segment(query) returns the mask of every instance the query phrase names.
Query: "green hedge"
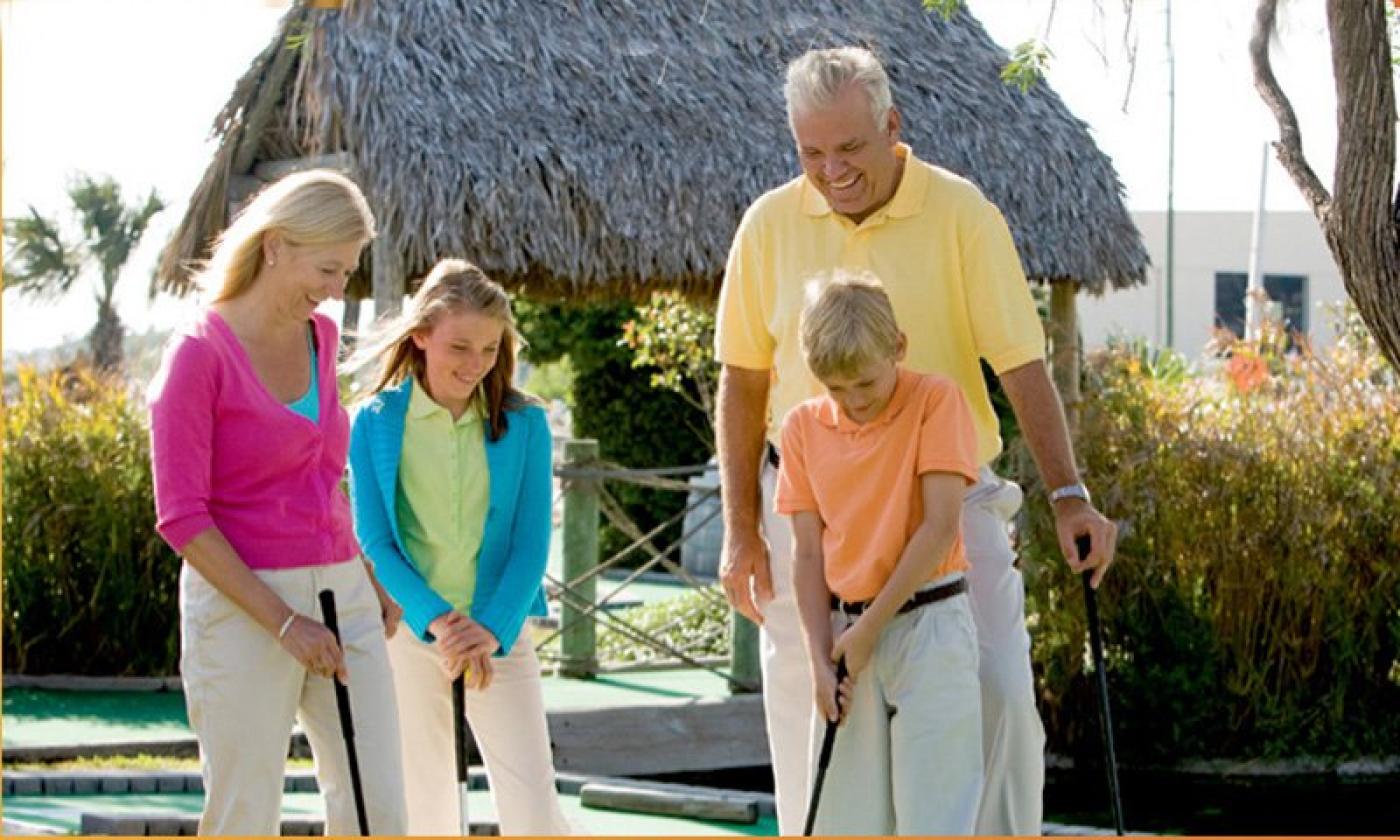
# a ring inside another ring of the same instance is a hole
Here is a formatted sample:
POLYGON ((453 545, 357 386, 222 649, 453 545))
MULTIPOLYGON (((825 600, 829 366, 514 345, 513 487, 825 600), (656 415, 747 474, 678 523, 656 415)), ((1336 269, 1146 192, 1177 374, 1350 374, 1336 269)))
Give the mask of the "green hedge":
MULTIPOLYGON (((601 458, 630 467, 641 468, 701 464, 707 461, 713 449, 704 415, 676 394, 650 385, 651 370, 632 368, 633 352, 619 344, 625 322, 634 317, 635 308, 629 303, 575 305, 516 302, 521 330, 529 345, 528 356, 532 363, 545 364, 568 354, 574 374, 571 403, 574 436, 598 439, 601 458)), ((685 494, 609 482, 608 487, 644 533, 684 509, 685 494)), ((606 558, 631 542, 606 522, 600 534, 601 554, 606 558)), ((663 532, 656 544, 663 548, 681 536, 680 523, 663 532)), ((634 552, 623 565, 635 565, 646 559, 645 552, 634 552)))
POLYGON ((180 561, 156 534, 145 408, 117 381, 102 379, 82 368, 40 373, 21 367, 13 391, 7 395, 3 465, 3 617, 5 670, 26 673, 67 673, 101 675, 163 675, 176 673, 179 652, 177 579, 180 561))
MULTIPOLYGON (((1087 480, 1106 514, 1125 523, 1116 563, 1100 591, 1119 750, 1137 762, 1203 757, 1393 754, 1400 741, 1400 472, 1400 390, 1354 330, 1326 360, 1283 356, 1276 348, 1239 345, 1218 373, 1193 377, 1179 358, 1151 353, 1140 346, 1118 346, 1090 359, 1076 447, 1087 480)), ((1043 488, 1028 488, 1027 532, 1022 549, 1042 703, 1053 751, 1087 755, 1100 749, 1086 655, 1082 592, 1060 557, 1043 488)))

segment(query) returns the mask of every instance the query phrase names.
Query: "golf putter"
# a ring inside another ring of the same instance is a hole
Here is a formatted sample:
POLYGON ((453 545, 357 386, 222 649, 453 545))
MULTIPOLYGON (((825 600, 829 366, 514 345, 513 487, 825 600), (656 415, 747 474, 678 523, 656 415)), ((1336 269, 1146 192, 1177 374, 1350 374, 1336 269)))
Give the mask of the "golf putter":
MULTIPOLYGON (((827 721, 819 754, 816 774, 803 832, 803 836, 812 836, 813 829, 826 774, 832 755, 838 725, 838 721, 827 721)), ((849 673, 844 655, 838 662, 836 672, 836 701, 839 712, 840 704, 840 685, 849 673)))
MULTIPOLYGON (((334 686, 340 723, 348 760, 352 786, 361 837, 370 835, 360 773, 354 739, 354 729, 348 687, 343 684, 333 674, 332 681, 334 686)), ((335 638, 337 645, 342 644, 339 632, 334 592, 328 588, 318 593, 324 622, 335 638)))
MULTIPOLYGON (((1105 762, 1114 823, 1117 834, 1121 836, 1125 833, 1115 750, 1113 729, 1107 684, 1100 623, 1095 592, 1091 585, 1092 570, 1086 570, 1082 575, 1085 604, 1092 654, 1096 676, 1101 738, 1105 752, 1105 762)), ((1081 560, 1086 559, 1091 550, 1090 538, 1086 535, 1076 536, 1076 547, 1081 560)))
POLYGON ((465 837, 471 833, 468 812, 469 771, 467 740, 467 729, 465 717, 465 673, 459 675, 452 681, 452 697, 458 802, 459 806, 459 825, 460 835, 465 837))

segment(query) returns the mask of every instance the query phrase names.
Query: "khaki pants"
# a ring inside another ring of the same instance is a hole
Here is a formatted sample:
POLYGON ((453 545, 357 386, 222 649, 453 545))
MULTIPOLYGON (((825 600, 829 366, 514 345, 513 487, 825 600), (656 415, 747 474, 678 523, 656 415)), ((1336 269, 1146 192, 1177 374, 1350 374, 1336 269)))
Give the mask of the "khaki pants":
MULTIPOLYGON (((573 833, 560 807, 542 694, 540 665, 526 632, 518 639, 508 656, 493 659, 494 677, 486 691, 465 691, 466 715, 483 756, 502 835, 563 835, 573 833)), ((459 829, 451 682, 440 667, 435 649, 404 631, 388 643, 403 731, 403 760, 408 808, 407 835, 456 835, 459 829)))
MULTIPOLYGON (((318 782, 326 802, 326 833, 343 835, 360 833, 332 680, 308 674, 269 632, 186 563, 180 579, 182 646, 181 666, 189 720, 199 740, 205 798, 199 834, 228 835, 279 835, 280 811, 289 738, 294 720, 301 724, 311 744, 318 782)), ((406 827, 397 715, 379 605, 362 562, 358 559, 333 565, 281 570, 259 570, 255 573, 298 613, 321 619, 318 592, 327 587, 336 593, 338 620, 349 673, 349 689, 359 766, 371 834, 399 835, 406 827)))
MULTIPOLYGON (((1029 636, 1025 628, 1024 585, 1009 542, 1008 524, 1021 505, 1021 489, 983 467, 979 482, 966 493, 962 518, 963 538, 969 562, 969 595, 979 643, 979 677, 982 690, 982 710, 984 783, 975 832, 992 835, 1039 835, 1041 828, 1044 769, 1044 732, 1035 706, 1029 636)), ((807 787, 814 712, 811 702, 794 703, 793 698, 812 698, 812 689, 792 582, 792 538, 788 519, 772 511, 776 470, 766 464, 762 473, 763 530, 768 541, 775 598, 765 607, 760 643, 765 713, 774 776, 780 834, 800 834, 810 791, 807 787)))
MULTIPOLYGON (((857 678, 847 718, 837 731, 814 827, 816 835, 964 835, 973 833, 983 781, 978 648, 968 597, 959 595, 892 618, 880 638, 869 664, 857 678)), ((857 619, 833 612, 833 637, 845 631, 857 619)), ((817 744, 827 723, 814 715, 813 743, 817 744)), ((815 776, 816 751, 809 758, 815 776)))

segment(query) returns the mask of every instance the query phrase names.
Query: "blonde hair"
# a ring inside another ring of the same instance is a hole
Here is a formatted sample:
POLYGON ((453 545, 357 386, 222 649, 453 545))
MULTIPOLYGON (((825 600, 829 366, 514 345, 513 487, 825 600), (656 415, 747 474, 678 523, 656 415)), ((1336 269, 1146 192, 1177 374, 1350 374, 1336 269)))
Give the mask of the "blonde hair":
POLYGON ((800 347, 809 368, 816 377, 824 380, 833 376, 854 376, 871 363, 894 358, 898 355, 901 335, 889 297, 875 275, 867 272, 854 272, 838 269, 813 279, 806 287, 806 301, 800 320, 800 347))
POLYGON ((347 372, 353 372, 377 360, 379 369, 370 393, 375 394, 414 375, 422 383, 426 376, 426 354, 413 342, 413 336, 429 333, 444 315, 466 312, 476 313, 500 322, 504 328, 495 364, 482 379, 481 388, 490 440, 498 440, 508 427, 505 413, 527 404, 531 400, 513 385, 518 350, 524 343, 516 328, 509 297, 503 288, 472 263, 459 259, 442 259, 434 266, 401 313, 380 325, 366 339, 363 346, 346 365, 347 372))
POLYGON ((843 47, 834 49, 811 50, 789 63, 784 90, 790 126, 795 117, 832 104, 850 83, 857 84, 867 95, 875 124, 881 125, 893 104, 889 79, 881 63, 871 51, 862 47, 843 47))
POLYGON ((355 183, 340 173, 323 168, 289 174, 261 190, 235 218, 217 240, 211 257, 196 279, 198 285, 209 290, 217 285, 213 303, 231 300, 247 292, 256 281, 263 259, 263 243, 266 233, 278 232, 291 245, 327 245, 356 242, 362 246, 375 236, 375 220, 362 193, 355 183))

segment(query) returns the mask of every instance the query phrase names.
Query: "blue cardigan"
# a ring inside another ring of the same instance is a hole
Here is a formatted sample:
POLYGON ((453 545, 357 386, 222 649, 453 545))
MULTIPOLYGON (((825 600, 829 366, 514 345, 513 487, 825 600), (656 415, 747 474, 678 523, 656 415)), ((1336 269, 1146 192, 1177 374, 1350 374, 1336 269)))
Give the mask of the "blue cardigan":
MULTIPOLYGON (((500 644, 497 656, 508 654, 527 617, 547 615, 542 581, 548 557, 552 525, 552 438, 543 409, 529 405, 507 413, 507 431, 495 442, 486 437, 485 450, 490 479, 489 502, 476 569, 476 583, 470 617, 490 630, 500 644)), ((356 535, 382 584, 405 611, 405 621, 420 639, 433 641, 427 625, 453 607, 428 585, 405 550, 395 506, 404 430, 412 380, 407 380, 370 398, 358 411, 352 425, 350 447, 350 485, 356 535)))

